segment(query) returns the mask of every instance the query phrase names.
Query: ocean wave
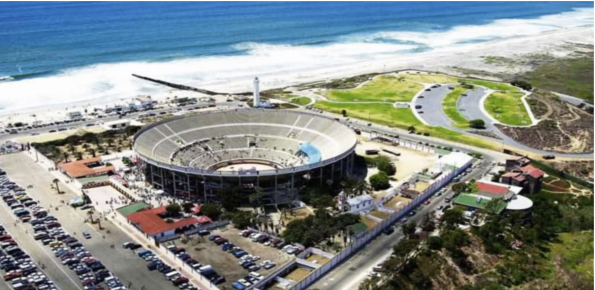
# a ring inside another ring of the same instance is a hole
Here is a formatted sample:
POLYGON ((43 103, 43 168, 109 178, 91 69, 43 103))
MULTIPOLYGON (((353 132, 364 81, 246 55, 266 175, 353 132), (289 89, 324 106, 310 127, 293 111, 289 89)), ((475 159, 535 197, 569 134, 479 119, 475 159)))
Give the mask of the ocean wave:
POLYGON ((370 35, 358 36, 351 37, 351 41, 386 42, 391 42, 398 41, 402 43, 406 43, 422 45, 435 49, 449 47, 464 44, 483 42, 522 36, 534 35, 550 31, 578 27, 589 26, 593 26, 593 19, 594 9, 590 8, 581 8, 570 11, 552 15, 547 15, 532 19, 500 19, 487 24, 479 25, 471 25, 457 26, 444 31, 428 31, 424 32, 410 31, 391 31, 374 33, 370 35))
MULTIPOLYGON (((371 60, 381 60, 429 50, 440 50, 459 45, 472 45, 490 40, 537 34, 553 30, 593 25, 593 9, 589 8, 531 19, 509 19, 499 20, 483 25, 458 26, 444 31, 416 32, 412 31, 391 31, 345 37, 333 42, 310 43, 299 45, 246 42, 235 44, 230 48, 235 54, 188 57, 182 55, 158 61, 144 61, 101 64, 65 70, 58 73, 48 72, 18 75, 15 79, 20 81, 4 81, 0 83, 0 107, 4 108, 3 112, 13 111, 26 108, 85 101, 94 102, 116 100, 133 97, 139 94, 168 93, 170 89, 132 77, 131 74, 136 73, 163 80, 199 87, 225 83, 235 79, 242 79, 259 75, 272 75, 283 72, 298 72, 334 67, 371 60)), ((250 82, 247 82, 245 90, 250 90, 250 82)))

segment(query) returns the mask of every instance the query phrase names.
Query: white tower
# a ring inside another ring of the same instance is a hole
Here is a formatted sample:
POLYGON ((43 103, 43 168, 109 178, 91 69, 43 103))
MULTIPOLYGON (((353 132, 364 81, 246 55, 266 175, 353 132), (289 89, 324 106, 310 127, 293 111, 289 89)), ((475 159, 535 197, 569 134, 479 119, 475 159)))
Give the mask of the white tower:
POLYGON ((259 85, 259 81, 258 77, 255 77, 254 82, 253 102, 253 107, 255 108, 260 107, 260 102, 259 85))

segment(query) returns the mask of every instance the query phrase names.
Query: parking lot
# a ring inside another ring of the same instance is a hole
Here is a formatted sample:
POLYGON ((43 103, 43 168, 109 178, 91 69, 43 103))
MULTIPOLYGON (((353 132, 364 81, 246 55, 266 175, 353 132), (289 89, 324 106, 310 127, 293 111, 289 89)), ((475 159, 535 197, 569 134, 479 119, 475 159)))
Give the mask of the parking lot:
MULTIPOLYGON (((4 155, 0 159, 0 168, 6 170, 12 180, 23 187, 34 186, 26 191, 40 205, 48 209, 50 214, 56 217, 63 229, 79 240, 84 247, 92 254, 98 256, 107 269, 122 280, 122 283, 132 289, 139 289, 143 285, 152 289, 178 289, 160 275, 147 270, 146 263, 141 259, 135 258, 135 252, 122 248, 122 243, 131 241, 129 237, 116 226, 103 218, 100 230, 98 224, 92 225, 83 221, 89 217, 85 211, 66 205, 68 201, 78 196, 62 183, 60 188, 63 193, 59 195, 49 189, 54 177, 23 153, 4 155), (82 237, 82 232, 89 232, 91 239, 86 239, 82 237)), ((57 271, 52 277, 60 277, 60 281, 65 281, 62 290, 73 289, 81 290, 79 278, 74 272, 62 265, 62 261, 56 258, 47 246, 40 250, 38 243, 29 238, 33 243, 24 246, 36 258, 45 259, 43 263, 53 266, 48 267, 48 272, 57 271), (75 281, 76 286, 68 285, 68 280, 75 281), (65 279, 65 275, 69 277, 65 279)), ((0 218, 7 219, 10 214, 0 210, 0 218)), ((26 225, 21 231, 34 231, 30 225, 26 225)), ((97 213, 94 218, 99 218, 97 213)))
POLYGON ((241 231, 228 225, 226 228, 214 230, 210 235, 201 236, 199 235, 192 236, 188 243, 183 243, 179 240, 166 243, 166 245, 175 245, 184 248, 187 254, 203 266, 207 265, 211 265, 214 271, 225 278, 225 282, 218 286, 219 288, 232 287, 233 283, 246 278, 250 272, 256 272, 263 276, 265 276, 278 267, 294 258, 294 256, 286 253, 279 249, 256 242, 252 242, 249 237, 244 237, 240 235, 241 231), (217 243, 212 240, 216 235, 226 240, 234 246, 245 251, 247 253, 246 257, 251 256, 255 258, 253 264, 260 268, 252 271, 244 268, 240 265, 242 258, 236 258, 231 252, 231 248, 224 252, 223 248, 232 247, 231 245, 225 247, 224 243, 217 243), (270 261, 274 266, 269 269, 265 269, 263 262, 270 261))

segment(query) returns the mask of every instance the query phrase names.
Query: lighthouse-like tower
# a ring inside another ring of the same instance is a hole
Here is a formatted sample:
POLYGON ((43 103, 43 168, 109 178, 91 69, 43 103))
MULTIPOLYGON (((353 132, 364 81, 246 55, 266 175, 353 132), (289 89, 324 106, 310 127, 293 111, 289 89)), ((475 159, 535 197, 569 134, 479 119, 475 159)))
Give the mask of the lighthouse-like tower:
POLYGON ((258 77, 255 77, 254 82, 253 102, 253 107, 255 108, 260 107, 260 102, 259 85, 259 81, 258 77))

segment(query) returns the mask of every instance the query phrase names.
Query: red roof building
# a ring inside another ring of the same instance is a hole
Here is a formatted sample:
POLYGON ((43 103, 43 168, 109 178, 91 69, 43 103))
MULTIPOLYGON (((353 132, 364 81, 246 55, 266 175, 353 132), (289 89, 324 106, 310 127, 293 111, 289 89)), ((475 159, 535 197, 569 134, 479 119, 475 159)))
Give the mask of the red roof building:
POLYGON ((527 163, 523 160, 524 167, 515 166, 510 172, 506 173, 501 176, 500 182, 505 184, 519 186, 523 188, 527 193, 534 193, 538 192, 541 188, 542 178, 544 177, 545 173, 541 170, 527 163))
POLYGON ((152 236, 174 235, 176 230, 193 225, 197 225, 201 222, 193 217, 169 223, 164 220, 159 214, 166 212, 165 206, 163 206, 158 208, 139 211, 126 216, 128 220, 147 235, 152 236))
POLYGON ((98 157, 84 159, 67 163, 62 163, 58 165, 59 169, 70 177, 75 178, 79 178, 97 176, 101 175, 106 174, 115 170, 115 166, 107 166, 102 162, 102 158, 100 156, 98 157))

